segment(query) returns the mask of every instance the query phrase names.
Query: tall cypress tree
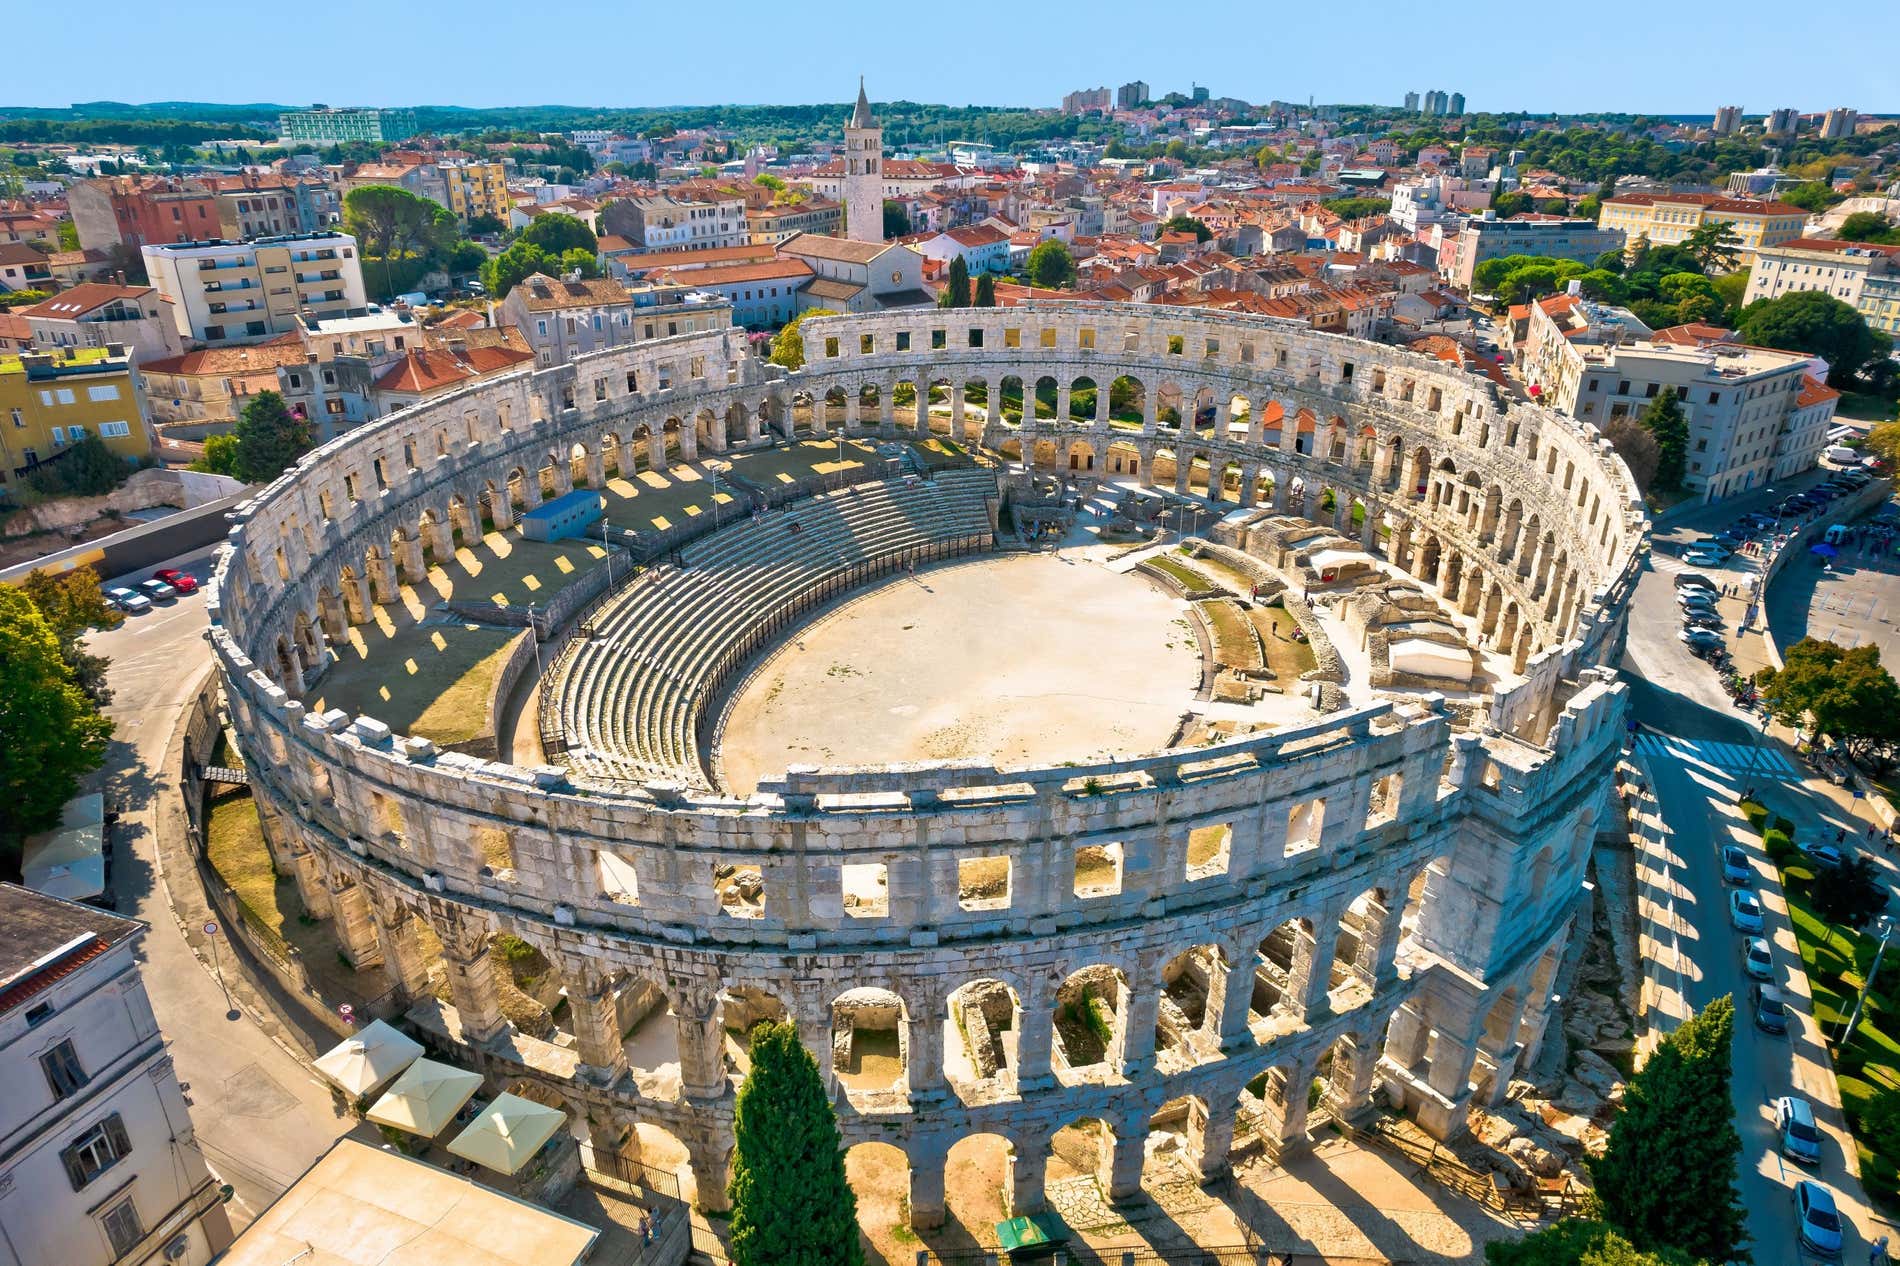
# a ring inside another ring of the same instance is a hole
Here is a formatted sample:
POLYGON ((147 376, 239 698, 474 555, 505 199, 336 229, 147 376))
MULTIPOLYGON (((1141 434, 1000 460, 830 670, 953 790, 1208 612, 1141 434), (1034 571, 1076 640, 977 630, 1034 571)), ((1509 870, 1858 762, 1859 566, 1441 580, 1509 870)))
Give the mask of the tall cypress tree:
POLYGON ((1590 1166, 1606 1221, 1646 1252, 1676 1247, 1694 1258, 1726 1263, 1752 1260, 1742 1246, 1747 1237, 1736 1184, 1741 1141, 1733 1122, 1731 1091, 1731 1047, 1734 1017, 1733 999, 1723 995, 1685 1022, 1659 1046, 1629 1083, 1603 1155, 1590 1166))
POLYGON ((1686 470, 1687 446, 1689 432, 1687 420, 1676 392, 1666 389, 1648 404, 1638 420, 1657 442, 1659 455, 1653 482, 1655 487, 1667 490, 1680 489, 1686 470))
POLYGON ((947 306, 954 308, 966 308, 971 306, 971 287, 969 270, 962 256, 958 255, 953 258, 949 266, 947 292, 950 297, 947 306))
POLYGON ((986 272, 977 279, 974 300, 974 306, 981 308, 991 308, 996 306, 995 283, 993 274, 986 272))
POLYGON ((728 1194, 732 1202, 731 1241, 733 1266, 863 1266, 863 1253, 857 1225, 855 1196, 846 1181, 844 1156, 834 1114, 812 1055, 799 1042, 795 1026, 778 1022, 755 1027, 749 1045, 751 1067, 735 1100, 735 1152, 728 1194))

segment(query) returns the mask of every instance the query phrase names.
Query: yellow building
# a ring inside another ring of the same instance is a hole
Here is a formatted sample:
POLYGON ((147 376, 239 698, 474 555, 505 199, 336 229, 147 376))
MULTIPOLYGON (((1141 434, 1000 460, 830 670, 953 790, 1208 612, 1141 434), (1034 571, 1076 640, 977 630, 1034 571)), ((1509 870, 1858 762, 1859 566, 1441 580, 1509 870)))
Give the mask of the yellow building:
POLYGON ((503 163, 496 162, 468 161, 442 164, 440 170, 444 191, 444 205, 465 224, 469 218, 487 214, 507 224, 512 209, 503 163))
POLYGON ((114 344, 105 347, 64 349, 58 352, 28 352, 0 358, 0 469, 0 484, 8 483, 53 458, 84 436, 99 436, 111 451, 131 462, 154 455, 155 441, 146 416, 143 392, 131 361, 122 345, 114 344))
POLYGON ((1718 194, 1629 194, 1603 202, 1599 219, 1600 228, 1623 230, 1627 243, 1634 243, 1639 236, 1646 237, 1651 245, 1673 245, 1682 242, 1698 227, 1711 222, 1727 223, 1737 237, 1744 264, 1752 262, 1756 250, 1800 237, 1808 213, 1800 207, 1785 203, 1736 198, 1718 194))

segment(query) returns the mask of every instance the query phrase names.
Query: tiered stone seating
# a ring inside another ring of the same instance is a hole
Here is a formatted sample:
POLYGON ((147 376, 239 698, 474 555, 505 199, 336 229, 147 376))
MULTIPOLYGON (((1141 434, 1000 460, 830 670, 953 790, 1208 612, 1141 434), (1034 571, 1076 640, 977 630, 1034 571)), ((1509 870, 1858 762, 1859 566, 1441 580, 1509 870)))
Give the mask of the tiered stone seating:
POLYGON ((549 698, 573 769, 595 777, 708 784, 700 752, 700 723, 728 675, 802 612, 885 569, 956 546, 987 545, 992 538, 987 501, 997 495, 994 475, 985 470, 951 470, 930 480, 906 479, 864 484, 753 516, 691 544, 677 564, 655 565, 601 605, 590 619, 595 635, 562 654, 549 698))

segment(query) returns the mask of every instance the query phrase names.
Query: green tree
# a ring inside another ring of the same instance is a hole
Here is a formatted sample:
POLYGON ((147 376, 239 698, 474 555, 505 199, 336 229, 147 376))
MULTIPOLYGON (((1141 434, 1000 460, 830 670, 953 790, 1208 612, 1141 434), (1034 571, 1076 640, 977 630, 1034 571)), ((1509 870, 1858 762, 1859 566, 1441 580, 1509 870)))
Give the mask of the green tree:
POLYGON ((887 240, 908 235, 911 229, 908 211, 903 203, 886 199, 882 207, 882 236, 887 240))
POLYGON ((237 466, 238 440, 234 434, 207 436, 203 443, 204 454, 201 458, 191 463, 189 469, 200 472, 219 474, 234 478, 238 477, 237 466))
POLYGON ((45 464, 35 469, 27 478, 28 485, 41 494, 49 496, 97 496, 110 492, 124 483, 134 469, 134 465, 118 455, 98 436, 90 434, 68 446, 58 461, 45 464))
POLYGON ((1872 360, 1886 357, 1893 345, 1886 334, 1870 329, 1855 308, 1822 291, 1797 291, 1777 297, 1757 300, 1742 311, 1737 329, 1742 341, 1752 345, 1796 351, 1825 358, 1830 368, 1829 384, 1838 387, 1850 386, 1855 376, 1872 360))
POLYGON ((1076 267, 1067 247, 1059 240, 1051 238, 1038 243, 1030 252, 1027 261, 1027 272, 1032 285, 1045 288, 1066 288, 1073 285, 1076 277, 1076 267))
POLYGON ((1778 200, 1817 214, 1843 200, 1842 195, 1836 194, 1828 184, 1818 181, 1812 181, 1795 186, 1776 195, 1778 200))
POLYGON ((1681 244, 1683 249, 1695 258, 1703 272, 1732 270, 1740 256, 1740 240, 1728 222, 1710 221, 1700 225, 1691 231, 1681 244))
POLYGON ((946 287, 939 296, 939 306, 946 308, 965 308, 971 306, 971 280, 967 265, 960 254, 951 259, 946 287))
POLYGON ((1193 234, 1198 242, 1205 242, 1211 239, 1213 234, 1210 228, 1199 219, 1184 215, 1176 215, 1163 222, 1160 227, 1162 232, 1183 232, 1193 234))
POLYGON ((1658 450, 1653 486, 1664 491, 1674 491, 1681 487, 1686 468, 1688 425, 1679 400, 1673 391, 1664 391, 1651 401, 1640 416, 1640 423, 1656 441, 1658 450))
POLYGON ((1639 1248, 1651 1252, 1674 1248, 1690 1256, 1723 1263, 1747 1262, 1745 1220, 1737 1190, 1737 1163, 1742 1143, 1734 1124, 1731 1091, 1731 1051, 1734 1017, 1733 1000, 1724 994, 1685 1021, 1661 1043, 1628 1084, 1603 1154, 1589 1165, 1606 1221, 1639 1248))
POLYGON ((581 250, 591 257, 597 253, 598 245, 594 232, 582 221, 573 215, 557 212, 549 212, 535 217, 515 241, 517 245, 525 243, 537 247, 549 256, 561 257, 574 250, 581 250))
POLYGON ((77 251, 81 249, 76 223, 70 218, 66 218, 59 221, 57 229, 59 247, 63 251, 77 251))
POLYGON ((26 592, 15 586, 0 585, 0 732, 8 736, 0 746, 0 795, 8 807, 0 831, 0 874, 18 876, 22 841, 26 835, 55 826, 65 802, 75 795, 80 778, 100 766, 113 727, 79 685, 62 654, 55 631, 26 592))
POLYGON ((1896 236, 1894 224, 1884 216, 1875 212, 1857 212, 1847 216, 1842 223, 1838 235, 1844 241, 1886 244, 1892 242, 1896 236))
POLYGON ((498 217, 489 213, 481 213, 469 217, 465 224, 466 231, 470 236, 498 235, 506 231, 507 225, 498 217))
POLYGON ((798 314, 785 324, 774 338, 769 358, 770 362, 792 370, 800 368, 806 363, 801 328, 807 318, 837 314, 832 309, 814 308, 798 314))
POLYGON ((1815 734, 1829 736, 1846 746, 1856 757, 1872 757, 1885 751, 1900 735, 1900 686, 1880 662, 1878 647, 1872 643, 1848 649, 1830 641, 1805 638, 1785 651, 1782 668, 1761 673, 1762 699, 1777 719, 1794 728, 1810 727, 1815 734))
POLYGON ((992 308, 996 306, 995 282, 994 276, 986 271, 977 278, 973 306, 981 308, 992 308))
POLYGON ((734 1152, 728 1193, 731 1201, 731 1255, 734 1266, 862 1266, 864 1258, 856 1218, 856 1201, 845 1175, 844 1156, 835 1118, 816 1065, 790 1023, 766 1023, 753 1028, 749 1044, 750 1069, 738 1093, 734 1109, 734 1152))
POLYGON ((1711 283, 1717 296, 1723 304, 1723 323, 1733 324, 1743 306, 1743 298, 1749 282, 1750 272, 1747 267, 1712 278, 1711 283))
POLYGON ((35 569, 19 584, 53 630, 63 658, 80 688, 101 708, 109 704, 112 696, 106 679, 109 660, 88 652, 82 639, 90 629, 116 627, 125 616, 106 601, 96 571, 88 565, 57 574, 35 569))
POLYGON ((1880 872, 1867 856, 1854 856, 1839 867, 1817 866, 1808 892, 1816 913, 1829 924, 1858 929, 1884 908, 1887 902, 1887 891, 1880 872))
POLYGON ((1506 191, 1500 186, 1493 194, 1490 205, 1499 219, 1508 219, 1529 209, 1530 203, 1528 195, 1517 192, 1506 191))
POLYGON ((1573 213, 1576 218, 1598 220, 1600 216, 1602 203, 1599 195, 1593 193, 1584 197, 1577 203, 1573 213))
POLYGON ((313 447, 313 437, 308 421, 292 412, 277 391, 265 390, 255 394, 245 406, 233 431, 238 442, 236 462, 237 476, 248 483, 264 483, 274 479, 313 447))
POLYGON ((1576 278, 1581 284, 1582 293, 1593 300, 1619 305, 1627 301, 1627 288, 1621 276, 1614 272, 1600 268, 1592 268, 1576 278))
POLYGON ((1891 465, 1900 464, 1900 419, 1877 424, 1871 428, 1864 442, 1865 449, 1870 453, 1883 459, 1891 465))
POLYGON ((363 254, 387 259, 411 251, 416 244, 426 241, 435 223, 437 212, 445 210, 437 204, 397 186, 385 185, 365 185, 349 191, 344 197, 343 220, 345 230, 358 237, 363 254))
POLYGON ((1326 209, 1345 220, 1355 220, 1375 215, 1384 214, 1390 210, 1390 200, 1381 198, 1361 197, 1347 197, 1330 201, 1324 204, 1326 209))
POLYGON ((1496 1240, 1485 1245, 1485 1266, 1695 1266, 1691 1259, 1674 1248, 1645 1253, 1603 1222, 1580 1219, 1567 1219, 1519 1240, 1496 1240))
POLYGON ((1604 434, 1630 471, 1641 495, 1646 495, 1653 486, 1661 455, 1659 442, 1640 421, 1627 415, 1622 415, 1609 420, 1604 430, 1604 434))

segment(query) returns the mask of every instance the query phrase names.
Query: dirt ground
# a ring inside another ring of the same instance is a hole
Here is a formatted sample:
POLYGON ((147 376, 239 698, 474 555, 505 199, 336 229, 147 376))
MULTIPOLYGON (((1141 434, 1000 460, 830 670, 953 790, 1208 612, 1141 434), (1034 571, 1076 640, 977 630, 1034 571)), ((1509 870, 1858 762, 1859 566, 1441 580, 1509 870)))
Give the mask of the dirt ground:
POLYGON ((1189 707, 1201 672, 1196 642, 1183 631, 1182 604, 1135 576, 1115 574, 1074 552, 1006 555, 938 568, 885 586, 829 615, 787 644, 744 689, 724 731, 722 755, 725 783, 741 795, 793 763, 827 765, 980 759, 1006 767, 1119 757, 1164 746, 1189 707))

